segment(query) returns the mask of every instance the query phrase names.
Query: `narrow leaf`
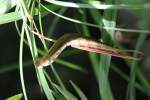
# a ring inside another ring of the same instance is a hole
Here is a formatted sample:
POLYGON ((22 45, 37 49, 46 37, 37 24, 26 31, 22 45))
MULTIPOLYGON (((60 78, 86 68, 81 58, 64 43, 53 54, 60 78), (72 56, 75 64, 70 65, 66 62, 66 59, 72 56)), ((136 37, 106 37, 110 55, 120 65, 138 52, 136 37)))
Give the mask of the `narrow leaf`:
POLYGON ((21 100, 21 99, 23 95, 22 93, 15 95, 6 99, 7 100, 21 100))
POLYGON ((87 98, 80 88, 76 85, 74 85, 76 84, 71 81, 70 82, 71 84, 79 96, 81 100, 89 100, 87 98))

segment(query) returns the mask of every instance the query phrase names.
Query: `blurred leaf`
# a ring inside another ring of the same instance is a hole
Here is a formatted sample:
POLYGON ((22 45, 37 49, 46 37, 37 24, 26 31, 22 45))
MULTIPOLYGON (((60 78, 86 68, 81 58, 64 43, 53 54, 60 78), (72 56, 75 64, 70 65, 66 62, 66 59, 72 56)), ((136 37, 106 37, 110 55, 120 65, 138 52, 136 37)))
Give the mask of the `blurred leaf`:
POLYGON ((7 100, 21 100, 21 99, 23 95, 22 93, 15 95, 6 99, 7 100))
MULTIPOLYGON (((1 66, 0 70, 0 74, 6 73, 14 70, 19 69, 19 64, 17 63, 13 64, 10 64, 2 66, 1 66)), ((27 60, 29 61, 23 61, 24 63, 23 64, 24 68, 28 67, 30 67, 28 66, 33 64, 33 61, 31 60, 27 60)))
POLYGON ((41 84, 45 94, 48 100, 55 100, 55 99, 52 93, 53 91, 50 89, 47 81, 44 74, 43 69, 38 69, 38 73, 41 84))
POLYGON ((12 13, 8 13, 0 15, 0 24, 3 24, 15 21, 21 19, 21 16, 19 12, 10 12, 12 13))
MULTIPOLYGON (((19 11, 11 12, 10 13, 0 14, 0 24, 5 24, 5 23, 13 22, 19 20, 23 18, 21 16, 19 11)), ((46 7, 51 8, 54 10, 60 9, 59 7, 53 7, 52 5, 45 5, 46 7)), ((43 16, 49 13, 46 10, 42 8, 41 11, 42 13, 41 12, 42 16, 43 16)), ((38 9, 37 8, 34 8, 35 12, 34 15, 38 15, 38 9)), ((3 2, 6 1, 6 0, 3 0, 3 2)), ((11 0, 11 1, 15 1, 15 0, 11 0)), ((8 1, 10 2, 10 0, 7 0, 8 1)), ((0 3, 3 4, 3 3, 0 3)), ((2 9, 0 8, 0 9, 2 9)), ((16 0, 17 1, 17 0, 16 0)), ((1 10, 0 10, 1 11, 1 10)))
POLYGON ((40 5, 46 10, 54 15, 55 15, 65 20, 76 23, 89 26, 99 28, 111 30, 113 30, 125 32, 134 32, 141 33, 139 32, 146 33, 150 33, 150 30, 142 29, 144 30, 138 29, 133 29, 121 28, 113 27, 105 26, 101 26, 99 25, 86 22, 85 22, 75 19, 61 15, 48 8, 42 4, 40 5))
POLYGON ((65 1, 49 0, 46 0, 46 1, 55 5, 67 7, 79 8, 83 8, 96 9, 131 9, 129 10, 134 9, 149 9, 150 8, 150 4, 144 3, 146 4, 138 5, 124 4, 117 4, 119 5, 115 4, 106 4, 96 1, 98 2, 89 2, 89 4, 79 3, 68 2, 67 0, 67 2, 65 1))
MULTIPOLYGON (((102 55, 104 54, 100 55, 100 58, 99 73, 98 81, 99 89, 102 100, 114 100, 113 94, 111 90, 110 84, 108 79, 110 67, 111 61, 111 56, 109 55, 102 55)), ((105 28, 106 27, 115 27, 116 25, 116 10, 105 10, 104 13, 102 21, 102 22, 104 22, 99 24, 103 24, 105 28)), ((102 33, 101 36, 103 41, 111 45, 113 45, 113 41, 112 41, 114 38, 114 32, 116 31, 112 30, 107 29, 103 30, 100 32, 102 33)), ((115 4, 115 0, 110 0, 108 1, 104 2, 108 4, 112 3, 110 4, 115 4)))
POLYGON ((54 75, 57 81, 63 90, 67 90, 66 89, 63 83, 58 74, 54 68, 54 67, 51 63, 51 68, 54 75))
POLYGON ((3 14, 9 10, 17 4, 18 0, 0 0, 0 15, 3 14))
POLYGON ((23 68, 23 47, 24 43, 23 45, 24 34, 25 32, 24 31, 25 25, 25 21, 23 21, 23 23, 21 33, 20 45, 19 52, 19 68, 21 83, 22 89, 24 97, 25 100, 29 100, 28 99, 26 91, 24 79, 23 68))
POLYGON ((89 100, 87 98, 80 88, 71 81, 70 82, 71 84, 79 96, 81 100, 89 100))
POLYGON ((61 97, 61 100, 66 100, 66 98, 58 92, 53 92, 54 97, 55 95, 56 100, 60 100, 61 97))
POLYGON ((98 81, 99 89, 102 100, 114 100, 112 92, 110 86, 108 78, 110 64, 111 62, 111 56, 105 55, 100 55, 101 57, 100 62, 99 69, 98 73, 99 71, 98 81))
POLYGON ((64 90, 57 85, 55 84, 52 85, 64 96, 67 100, 79 100, 67 90, 64 90))
POLYGON ((56 61, 55 62, 59 64, 63 65, 69 68, 80 71, 85 72, 85 69, 84 69, 80 66, 76 64, 71 63, 64 60, 56 59, 56 61))

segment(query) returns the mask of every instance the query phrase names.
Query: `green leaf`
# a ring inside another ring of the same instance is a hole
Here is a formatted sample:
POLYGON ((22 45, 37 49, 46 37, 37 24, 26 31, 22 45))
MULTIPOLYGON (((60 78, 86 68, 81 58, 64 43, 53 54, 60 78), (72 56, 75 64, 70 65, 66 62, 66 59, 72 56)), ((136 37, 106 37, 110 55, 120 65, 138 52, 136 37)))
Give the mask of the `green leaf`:
POLYGON ((98 81, 99 89, 102 100, 113 100, 113 96, 111 90, 108 78, 108 74, 111 61, 111 56, 105 55, 101 55, 101 58, 99 68, 99 72, 98 81))
POLYGON ((0 15, 0 24, 3 24, 15 21, 21 19, 21 16, 19 12, 10 12, 12 13, 8 13, 0 15))
POLYGON ((75 84, 71 81, 70 82, 71 84, 79 96, 81 100, 89 100, 87 98, 80 88, 75 84))
POLYGON ((57 81, 63 90, 67 90, 66 89, 63 83, 58 74, 54 68, 54 67, 51 63, 51 68, 54 75, 57 81))
POLYGON ((64 96, 67 100, 79 100, 67 90, 62 90, 64 89, 60 88, 61 87, 55 84, 52 85, 64 96))
POLYGON ((53 95, 52 92, 54 92, 50 89, 44 74, 43 69, 38 69, 38 72, 39 78, 41 82, 41 84, 45 94, 48 99, 49 100, 55 100, 53 95))
POLYGON ((22 93, 18 94, 17 94, 13 96, 6 99, 7 100, 21 100, 21 99, 23 95, 22 93))
MULTIPOLYGON (((0 24, 5 24, 5 23, 13 22, 22 19, 22 18, 19 11, 11 12, 9 13, 0 14, 0 24)), ((45 5, 46 7, 53 9, 53 10, 56 10, 59 9, 59 7, 56 8, 56 7, 53 7, 52 5, 45 5)), ((41 11, 42 13, 41 13, 43 16, 49 13, 45 9, 42 8, 41 10, 43 11, 41 11)), ((34 8, 35 11, 34 15, 37 15, 40 14, 38 13, 38 9, 37 8, 34 8)), ((10 0, 3 0, 3 2, 7 1, 10 2, 10 0)), ((0 11, 1 11, 2 8, 0 8, 0 11)), ((11 0, 11 1, 15 1, 15 0, 11 0)), ((1 4, 4 4, 4 3, 1 3, 1 4)), ((0 12, 0 13, 2 13, 0 12)), ((17 0, 16 1, 17 1, 17 0)), ((1 5, 0 5, 1 6, 1 5)))
POLYGON ((41 7, 54 15, 55 15, 65 20, 76 23, 89 26, 99 28, 113 30, 125 32, 136 32, 141 33, 139 32, 146 33, 150 33, 150 30, 142 29, 144 30, 140 29, 133 29, 121 28, 113 27, 105 26, 101 26, 99 25, 86 22, 85 22, 75 19, 61 15, 53 11, 47 7, 41 4, 41 7))
MULTIPOLYGON (((18 61, 17 63, 5 65, 3 66, 1 66, 0 70, 0 74, 9 72, 20 68, 19 67, 18 61)), ((23 61, 24 63, 23 65, 25 68, 30 67, 28 66, 33 64, 33 61, 32 60, 28 60, 27 61, 23 61)))
POLYGON ((129 10, 134 9, 149 9, 150 8, 150 4, 145 3, 145 4, 140 5, 139 3, 139 5, 127 4, 106 4, 96 1, 98 2, 89 2, 89 4, 79 3, 68 2, 67 0, 67 2, 63 1, 51 0, 44 0, 55 5, 66 7, 78 8, 82 8, 97 9, 131 9, 129 10))
MULTIPOLYGON (((111 56, 107 55, 100 55, 100 58, 99 73, 98 81, 99 89, 102 100, 114 100, 114 99, 111 89, 108 78, 109 72, 111 61, 111 56)), ((116 11, 114 10, 104 10, 104 13, 102 21, 102 22, 104 22, 99 24, 103 24, 105 28, 106 27, 115 27, 116 25, 116 11)), ((103 41, 112 45, 113 44, 114 34, 115 31, 113 30, 105 29, 100 32, 102 33, 101 36, 103 41)), ((109 0, 111 1, 106 1, 106 3, 110 3, 115 4, 115 0, 109 0)))
POLYGON ((25 34, 24 30, 25 22, 23 21, 22 29, 21 34, 20 44, 19 53, 19 68, 20 74, 21 84, 23 92, 23 93, 25 100, 29 100, 28 99, 26 91, 24 79, 23 68, 23 46, 24 32, 25 34))
POLYGON ((66 100, 66 98, 58 92, 53 92, 54 97, 55 95, 56 100, 60 100, 61 97, 61 100, 66 100))
POLYGON ((55 62, 59 64, 63 65, 69 68, 80 71, 85 72, 85 69, 84 69, 80 66, 76 64, 71 63, 60 59, 56 59, 56 61, 55 62))
POLYGON ((0 0, 0 14, 3 14, 9 10, 17 4, 18 0, 0 0))

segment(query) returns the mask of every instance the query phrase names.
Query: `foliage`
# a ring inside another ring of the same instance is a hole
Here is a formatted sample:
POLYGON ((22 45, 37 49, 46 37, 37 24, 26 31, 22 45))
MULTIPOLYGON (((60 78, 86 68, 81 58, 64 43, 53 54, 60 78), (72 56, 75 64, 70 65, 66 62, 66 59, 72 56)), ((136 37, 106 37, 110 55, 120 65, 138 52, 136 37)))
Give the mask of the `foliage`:
MULTIPOLYGON (((38 25, 35 25, 34 16, 38 17, 38 21, 39 29, 35 29, 40 33, 51 37, 56 29, 58 23, 63 19, 64 23, 69 22, 76 26, 76 30, 78 34, 82 32, 82 35, 92 37, 89 27, 93 27, 98 30, 97 34, 101 33, 101 40, 106 43, 116 47, 123 48, 115 39, 114 34, 115 36, 115 31, 130 32, 138 32, 139 36, 135 45, 135 49, 139 50, 146 37, 150 31, 147 27, 149 27, 147 23, 148 18, 144 14, 143 15, 145 9, 150 9, 150 4, 143 3, 142 0, 136 0, 133 2, 126 1, 126 3, 122 1, 121 5, 117 0, 102 1, 102 2, 94 0, 79 0, 77 3, 73 2, 50 0, 40 1, 42 0, 12 0, 9 8, 3 9, 9 4, 10 0, 1 0, 0 9, 1 13, 0 18, 0 24, 5 24, 11 22, 15 22, 16 28, 20 37, 19 65, 21 82, 23 93, 25 100, 28 100, 28 96, 26 92, 26 85, 23 72, 25 67, 23 66, 34 63, 39 57, 38 55, 46 55, 48 52, 48 48, 47 41, 41 39, 44 51, 37 47, 35 37, 33 33, 29 30, 27 25, 33 28, 38 25), (134 11, 136 8, 135 14, 140 18, 142 25, 139 25, 139 29, 129 29, 117 27, 116 24, 117 14, 118 10, 130 10, 134 11), (47 34, 44 33, 43 30, 42 18, 48 14, 54 15, 54 18, 49 26, 49 33, 47 34), (24 42, 30 49, 32 57, 32 60, 26 61, 23 60, 23 52, 24 42), (65 14, 69 8, 75 9, 76 12, 72 14, 76 17, 67 17, 65 14), (22 25, 21 29, 18 28, 18 20, 22 20, 22 25), (6 12, 13 7, 15 7, 15 11, 6 12), (89 17, 86 15, 90 15, 92 21, 94 22, 89 22, 89 17), (142 14, 138 14, 138 10, 142 10, 143 12, 142 14)), ((114 98, 109 79, 109 71, 111 67, 114 71, 128 82, 127 96, 125 97, 131 100, 136 100, 136 94, 135 90, 138 89, 146 94, 150 94, 150 86, 149 79, 146 78, 145 74, 141 71, 139 62, 135 61, 131 61, 125 60, 124 61, 130 69, 130 75, 127 75, 118 68, 119 66, 112 62, 111 56, 107 55, 101 55, 93 53, 87 53, 92 66, 93 72, 96 78, 98 85, 99 90, 99 94, 102 100, 114 100, 114 98), (136 80, 137 77, 139 81, 136 80)), ((82 100, 87 100, 88 98, 86 96, 76 84, 71 81, 71 84, 78 95, 76 96, 66 88, 60 77, 55 69, 54 65, 52 65, 46 69, 37 69, 35 65, 35 70, 39 84, 43 92, 48 100, 62 99, 60 100, 76 100, 79 98, 82 100), (52 77, 47 71, 52 69, 53 75, 52 77), (55 78, 56 82, 54 80, 55 78)), ((82 68, 80 65, 66 61, 62 59, 56 59, 55 63, 66 66, 68 68, 79 71, 83 72, 87 69, 82 68)), ((12 69, 12 65, 8 66, 4 69, 1 69, 0 73, 4 73, 18 68, 18 64, 15 64, 12 69)), ((71 57, 71 55, 80 53, 80 51, 74 50, 69 50, 63 53, 64 56, 71 57)))

